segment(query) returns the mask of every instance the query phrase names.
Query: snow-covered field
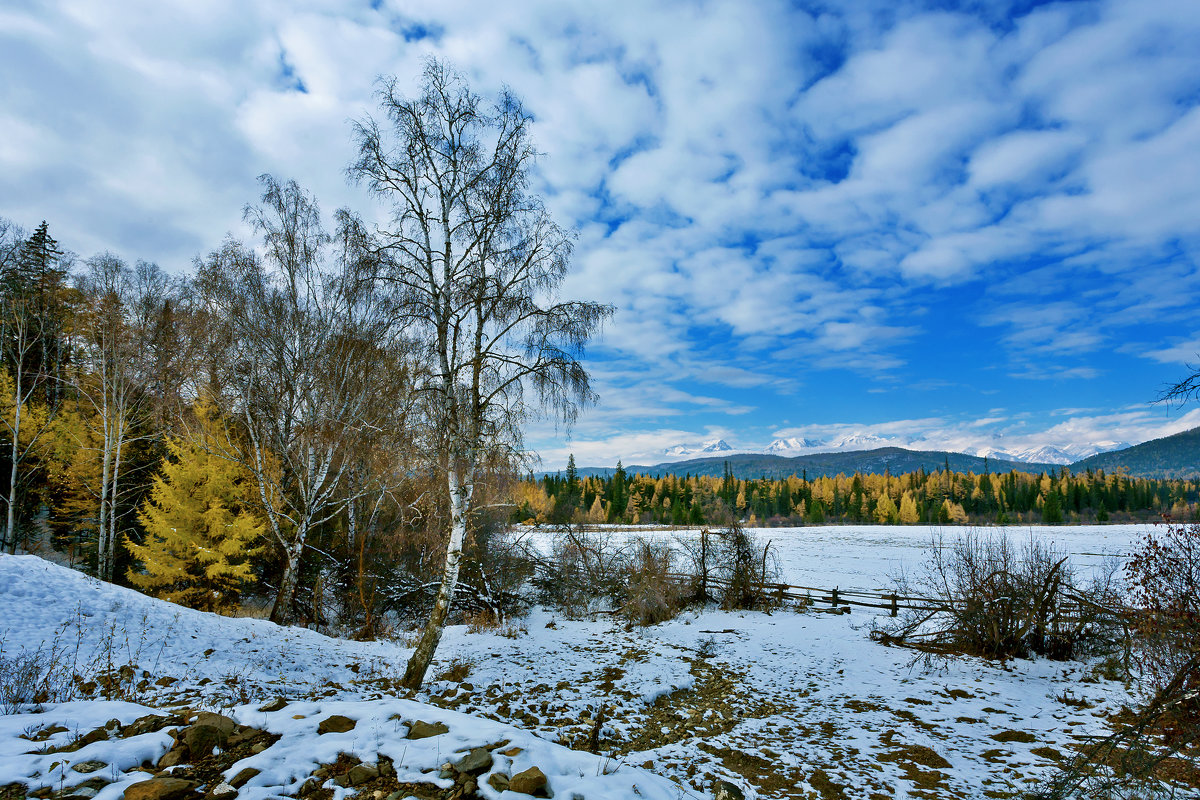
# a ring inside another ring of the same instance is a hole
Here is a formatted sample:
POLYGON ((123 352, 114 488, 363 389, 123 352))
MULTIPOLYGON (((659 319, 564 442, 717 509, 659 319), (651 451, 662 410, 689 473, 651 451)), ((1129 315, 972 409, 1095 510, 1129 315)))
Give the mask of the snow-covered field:
MULTIPOLYGON (((506 629, 471 634, 463 625, 448 629, 431 674, 439 677, 414 696, 393 686, 410 651, 402 642, 354 643, 251 619, 232 619, 186 610, 92 580, 31 556, 0 556, 0 637, 5 655, 55 640, 87 659, 134 665, 133 702, 75 702, 0 718, 0 782, 58 787, 84 779, 67 764, 103 760, 111 783, 100 800, 112 800, 145 774, 133 770, 144 760, 154 762, 171 744, 165 733, 94 743, 72 754, 28 754, 37 746, 20 736, 58 722, 66 729, 47 740, 52 745, 117 718, 124 724, 157 708, 217 708, 242 723, 283 735, 276 743, 227 770, 226 779, 246 765, 262 769, 241 791, 242 798, 295 795, 299 781, 343 751, 369 762, 384 753, 405 769, 435 781, 439 764, 457 749, 508 740, 516 753, 489 768, 514 773, 534 764, 545 773, 554 798, 706 797, 714 779, 731 780, 752 796, 842 798, 1011 796, 1048 771, 1081 740, 1107 733, 1105 716, 1131 700, 1124 685, 1105 680, 1089 665, 1024 660, 1002 664, 961 657, 932 672, 910 665, 911 653, 869 641, 869 614, 689 612, 657 627, 630 629, 612 618, 576 622, 542 609, 506 629), (445 723, 449 732, 420 744, 405 739, 406 726, 416 720, 445 723), (353 731, 317 736, 315 725, 332 713, 359 720, 353 731), (280 695, 294 701, 278 712, 256 711, 263 700, 280 695), (560 745, 595 748, 601 755, 569 751, 560 745)), ((919 565, 929 528, 839 527, 757 531, 778 548, 786 581, 876 590, 899 568, 919 565)), ((1143 527, 1035 529, 1078 555, 1126 551, 1143 527)), ((499 791, 480 777, 477 793, 492 800, 519 800, 520 794, 499 791)), ((336 799, 353 793, 338 787, 336 799)))
MULTIPOLYGON (((761 547, 769 544, 778 560, 782 581, 795 585, 868 591, 886 591, 890 589, 890 579, 903 571, 911 573, 920 567, 934 537, 941 536, 948 542, 966 532, 964 527, 857 525, 749 529, 761 547)), ((1071 556, 1071 563, 1082 570, 1098 567, 1108 558, 1127 553, 1154 525, 1096 525, 1092 526, 993 526, 973 529, 982 536, 1008 536, 1018 547, 1033 538, 1071 556)), ((699 535, 699 529, 668 530, 660 528, 612 528, 611 535, 625 541, 636 537, 671 540, 693 538, 699 535)), ((555 534, 549 527, 528 531, 528 537, 540 550, 547 551, 555 534)))

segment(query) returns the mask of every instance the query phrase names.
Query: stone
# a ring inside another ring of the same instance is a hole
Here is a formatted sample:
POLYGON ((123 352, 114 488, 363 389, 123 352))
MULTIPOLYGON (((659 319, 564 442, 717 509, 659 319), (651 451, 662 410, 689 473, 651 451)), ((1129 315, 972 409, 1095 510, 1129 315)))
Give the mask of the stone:
POLYGON ((135 783, 126 788, 123 796, 125 800, 181 800, 195 795, 196 782, 170 777, 157 777, 146 781, 135 783))
POLYGON ((322 781, 311 777, 304 781, 297 794, 301 797, 307 796, 321 789, 322 781))
POLYGON ((178 679, 173 677, 165 676, 160 678, 155 681, 155 685, 166 688, 170 686, 178 681, 178 679))
POLYGON ((347 774, 350 786, 359 786, 379 778, 379 771, 376 767, 366 764, 358 764, 351 768, 347 774))
POLYGON ((522 752, 523 752, 523 748, 517 747, 513 747, 508 749, 500 752, 501 754, 509 757, 514 757, 522 752))
POLYGON ((238 793, 237 789, 228 783, 222 782, 213 787, 207 795, 215 800, 230 800, 230 798, 236 797, 238 793))
POLYGON ((253 754, 258 754, 264 751, 269 748, 270 744, 268 742, 262 741, 263 742, 258 742, 252 745, 250 749, 253 754))
POLYGON ((385 756, 379 756, 377 766, 380 776, 385 777, 390 777, 395 775, 395 770, 394 765, 391 759, 385 756))
POLYGON ((216 728, 227 736, 231 735, 239 727, 237 722, 231 718, 226 716, 210 712, 199 712, 193 722, 193 725, 208 725, 216 728))
POLYGON ((472 775, 479 774, 488 770, 493 764, 493 759, 490 752, 485 748, 480 747, 473 749, 463 758, 453 766, 459 773, 472 775))
POLYGON ((157 763, 157 768, 161 770, 176 766, 185 762, 187 757, 187 751, 185 747, 179 746, 166 752, 157 763))
POLYGON ((329 733, 342 733, 350 731, 354 729, 356 725, 356 721, 347 717, 339 715, 333 715, 321 721, 318 726, 317 732, 320 736, 329 733))
POLYGON ((488 783, 496 792, 502 792, 508 789, 510 784, 509 776, 504 773, 494 773, 488 777, 488 783))
POLYGON ((713 794, 714 800, 745 800, 745 796, 742 790, 734 784, 728 781, 719 779, 714 781, 713 786, 713 794))
POLYGON ((34 738, 35 741, 43 741, 59 733, 64 733, 70 731, 67 727, 59 725, 51 725, 37 732, 36 736, 34 738))
POLYGON ((265 712, 267 713, 280 711, 288 705, 289 701, 282 697, 276 697, 256 709, 260 712, 265 712))
POLYGON ((110 783, 108 779, 104 777, 93 777, 76 785, 72 791, 77 792, 85 791, 91 794, 87 796, 93 796, 110 783))
POLYGON ((243 787, 246 783, 262 772, 254 767, 246 767, 241 770, 232 778, 227 782, 234 788, 239 789, 243 787))
POLYGON ((224 746, 228 739, 228 734, 213 725, 195 724, 184 730, 183 739, 192 760, 211 755, 215 748, 224 746))
POLYGON ((544 774, 538 767, 534 766, 511 777, 509 781, 509 790, 519 793, 531 795, 545 794, 547 780, 544 774))
POLYGON ((95 772, 108 766, 106 762, 97 760, 89 760, 73 765, 72 769, 77 772, 85 774, 89 774, 95 772))
POLYGON ((98 741, 106 741, 109 737, 109 731, 105 728, 97 728, 85 734, 73 743, 75 747, 80 748, 98 741))
POLYGON ((180 722, 177 718, 154 714, 150 714, 139 718, 122 729, 122 736, 127 738, 157 731, 171 724, 180 722))
POLYGON ((448 726, 441 722, 430 723, 418 720, 411 723, 408 734, 406 738, 413 740, 422 739, 444 734, 449 732, 448 726))

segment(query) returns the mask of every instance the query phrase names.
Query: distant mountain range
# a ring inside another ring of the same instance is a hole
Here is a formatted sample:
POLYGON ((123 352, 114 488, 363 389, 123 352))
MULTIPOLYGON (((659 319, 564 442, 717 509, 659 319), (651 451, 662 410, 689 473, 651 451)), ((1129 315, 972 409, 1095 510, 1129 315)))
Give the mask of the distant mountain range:
POLYGON ((726 452, 733 452, 733 448, 722 439, 717 439, 694 445, 689 445, 681 444, 670 447, 664 450, 664 455, 671 456, 682 456, 726 452))
POLYGON ((734 448, 721 438, 697 443, 680 443, 664 449, 661 453, 668 458, 697 457, 727 453, 775 455, 789 457, 827 453, 866 451, 889 447, 932 452, 960 452, 969 455, 1022 463, 1068 465, 1097 454, 1131 447, 1128 442, 1108 441, 1062 446, 1044 445, 1027 448, 1005 449, 995 446, 979 447, 962 450, 940 446, 923 438, 885 437, 869 433, 859 432, 828 440, 792 437, 776 439, 762 449, 734 448))
MULTIPOLYGON (((899 474, 923 469, 929 471, 948 467, 959 472, 1049 472, 1065 467, 1078 474, 1089 469, 1109 472, 1126 471, 1130 476, 1154 478, 1200 477, 1200 427, 1130 447, 1127 443, 1106 442, 1061 448, 1045 446, 1012 453, 992 450, 978 454, 905 448, 896 446, 864 448, 880 437, 853 435, 828 444, 808 439, 779 439, 768 446, 766 453, 735 453, 727 443, 719 439, 697 445, 696 449, 671 455, 703 454, 699 458, 650 465, 626 465, 626 472, 656 475, 723 475, 726 463, 738 478, 783 477, 806 474, 809 478, 855 472, 899 474), (840 449, 791 455, 815 447, 840 449)), ((578 470, 581 475, 609 475, 615 470, 610 467, 586 467, 578 470)))

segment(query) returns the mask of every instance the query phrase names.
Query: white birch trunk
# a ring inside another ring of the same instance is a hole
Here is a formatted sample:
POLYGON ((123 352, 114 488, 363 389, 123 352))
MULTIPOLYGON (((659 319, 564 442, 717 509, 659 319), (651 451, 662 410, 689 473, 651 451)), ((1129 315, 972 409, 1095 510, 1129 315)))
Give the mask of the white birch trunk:
POLYGON ((108 574, 102 579, 112 582, 115 569, 115 556, 117 528, 117 508, 119 480, 124 436, 124 414, 118 406, 117 418, 114 422, 116 431, 111 468, 111 480, 109 488, 109 504, 108 521, 109 531, 105 541, 108 549, 106 559, 108 574))
POLYGON ((20 382, 22 378, 22 370, 18 364, 16 379, 16 385, 14 409, 14 422, 12 428, 11 464, 5 539, 4 544, 15 552, 16 544, 15 519, 15 507, 18 484, 19 443, 21 422, 21 397, 20 382))
POLYGON ((283 624, 289 616, 289 608, 298 583, 300 559, 303 553, 305 540, 307 533, 307 526, 302 524, 299 528, 296 536, 290 544, 285 547, 285 562, 283 574, 281 578, 279 591, 273 604, 269 619, 276 624, 283 624))
POLYGON ((108 561, 109 548, 107 540, 108 534, 108 501, 110 474, 112 455, 112 439, 113 435, 107 384, 102 386, 104 400, 100 409, 103 434, 101 487, 99 497, 97 576, 102 580, 107 580, 111 570, 108 561))
POLYGON ((442 580, 433 610, 415 650, 408 663, 402 686, 416 690, 423 682, 439 642, 451 605, 458 578, 467 525, 467 519, 473 487, 471 483, 461 483, 457 470, 453 467, 446 472, 450 501, 451 520, 450 537, 442 580))

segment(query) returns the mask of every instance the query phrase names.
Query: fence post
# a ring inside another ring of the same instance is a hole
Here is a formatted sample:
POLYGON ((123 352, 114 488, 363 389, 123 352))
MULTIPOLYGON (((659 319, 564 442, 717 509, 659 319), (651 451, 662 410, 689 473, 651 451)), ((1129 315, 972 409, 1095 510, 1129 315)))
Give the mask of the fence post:
POLYGON ((835 587, 832 591, 831 606, 837 607, 838 603, 838 588, 835 587))
POLYGON ((894 593, 890 595, 890 616, 894 617, 898 616, 898 596, 894 593))

